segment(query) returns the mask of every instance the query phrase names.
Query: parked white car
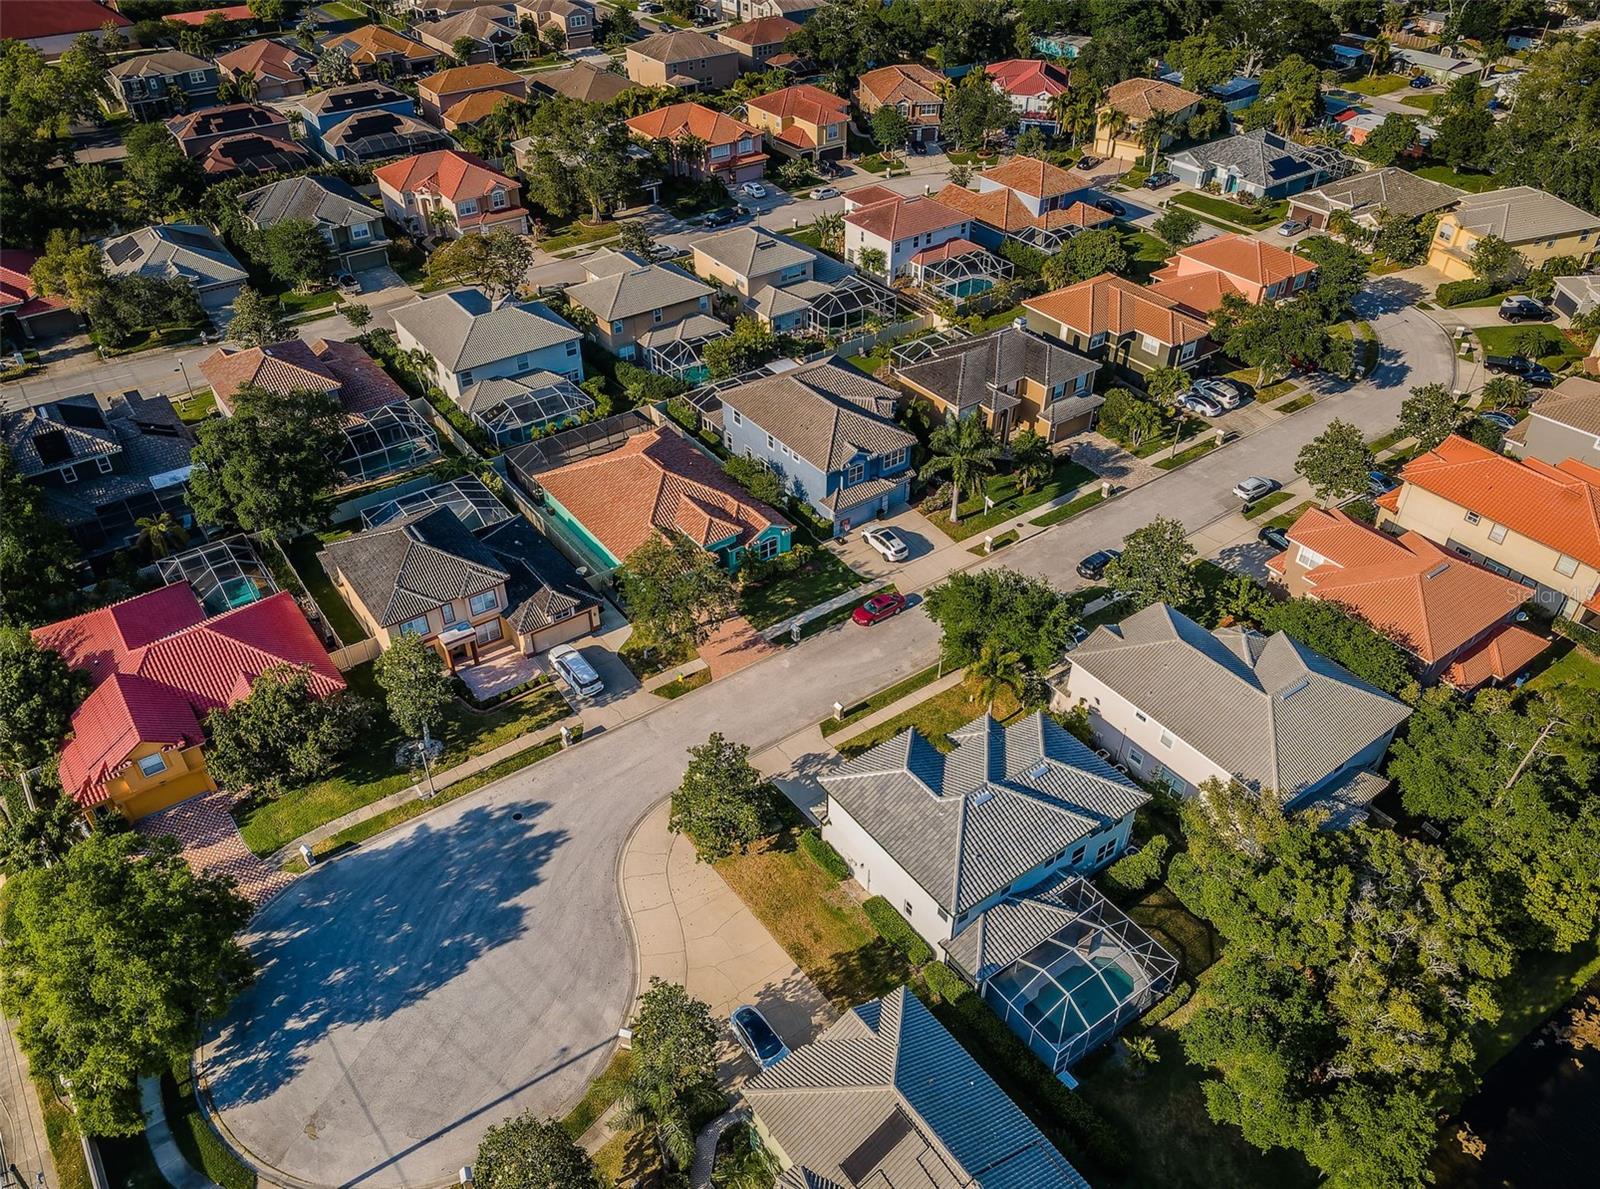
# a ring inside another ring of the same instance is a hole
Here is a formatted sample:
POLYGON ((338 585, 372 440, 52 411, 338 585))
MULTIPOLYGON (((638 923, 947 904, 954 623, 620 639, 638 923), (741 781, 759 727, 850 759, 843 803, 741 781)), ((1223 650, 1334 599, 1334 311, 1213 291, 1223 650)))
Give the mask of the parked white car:
POLYGON ((756 199, 761 199, 767 197, 768 191, 764 186, 756 182, 747 182, 740 186, 739 191, 744 196, 756 199))
POLYGON ((600 676, 576 648, 568 644, 560 644, 549 650, 547 656, 553 670, 559 679, 578 697, 592 697, 604 691, 604 683, 600 676))
POLYGON ((1238 482, 1232 490, 1234 496, 1248 503, 1259 499, 1269 494, 1278 488, 1279 484, 1273 479, 1257 476, 1250 476, 1238 482))
POLYGON ((888 561, 893 562, 903 561, 910 555, 907 544, 892 528, 876 527, 863 530, 863 538, 868 544, 888 561))

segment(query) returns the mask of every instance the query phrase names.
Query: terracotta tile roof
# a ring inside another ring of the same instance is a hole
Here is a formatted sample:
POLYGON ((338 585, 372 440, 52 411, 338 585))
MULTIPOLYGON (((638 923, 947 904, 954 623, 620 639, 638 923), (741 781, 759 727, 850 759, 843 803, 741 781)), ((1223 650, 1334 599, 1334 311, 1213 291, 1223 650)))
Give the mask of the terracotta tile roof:
POLYGON ((616 450, 539 474, 537 483, 569 513, 614 557, 623 561, 657 532, 684 534, 703 546, 733 538, 742 546, 771 526, 790 526, 784 516, 754 500, 707 457, 671 430, 657 429, 634 436, 616 450))
POLYGON ((95 31, 108 22, 119 28, 128 28, 133 22, 124 15, 93 0, 51 0, 50 3, 12 3, 4 5, 0 17, 0 37, 26 41, 95 31))
POLYGON ((1033 157, 1017 156, 1003 164, 983 171, 979 177, 1035 198, 1054 198, 1085 189, 1087 184, 1067 170, 1033 157))
POLYGON ((862 74, 857 81, 859 90, 880 104, 896 103, 903 99, 912 102, 942 101, 942 88, 946 80, 941 74, 919 64, 897 64, 882 67, 862 74))
POLYGON ((1010 59, 986 65, 985 69, 998 89, 1012 96, 1027 97, 1059 94, 1069 89, 1069 74, 1050 62, 1030 59, 1010 59))
POLYGON ((873 183, 845 192, 844 197, 847 208, 854 209, 877 203, 902 197, 899 193, 881 184, 873 183))
POLYGON ((306 73, 315 63, 315 59, 297 48, 272 39, 264 39, 247 43, 239 48, 216 58, 218 66, 235 74, 252 73, 259 79, 283 82, 304 78, 306 73))
POLYGON ((796 84, 749 100, 746 106, 784 118, 793 118, 820 125, 847 119, 850 107, 847 101, 819 87, 809 84, 796 84))
POLYGON ((1101 226, 1114 220, 1114 216, 1105 211, 1078 200, 1065 209, 1047 212, 1044 220, 1046 227, 1051 229, 1065 225, 1079 226, 1087 229, 1101 226))
POLYGON ((170 13, 161 19, 174 21, 181 24, 199 26, 212 14, 221 14, 224 19, 230 21, 248 21, 254 19, 248 4, 236 5, 170 13))
POLYGON ((515 180, 496 170, 481 158, 459 150, 437 150, 396 161, 374 170, 374 178, 402 193, 431 189, 452 201, 460 197, 474 197, 487 193, 497 184, 511 190, 520 185, 515 180))
POLYGON ((781 43, 790 35, 800 29, 800 25, 781 16, 769 16, 748 21, 721 30, 718 35, 721 40, 748 46, 756 46, 781 43))
POLYGON ((815 148, 816 143, 815 138, 801 125, 797 123, 792 123, 776 134, 776 140, 805 149, 815 148))
POLYGON ((398 54, 410 60, 435 59, 439 56, 437 51, 383 26, 370 24, 333 37, 329 43, 346 49, 353 62, 360 64, 375 63, 381 55, 398 54))
POLYGON ((1301 515, 1287 533, 1292 542, 1327 560, 1306 572, 1311 597, 1339 603, 1429 664, 1444 658, 1510 614, 1534 593, 1530 587, 1496 574, 1438 546, 1416 532, 1407 532, 1396 538, 1362 524, 1340 511, 1312 508, 1301 515))
POLYGON ((1179 249, 1176 255, 1219 271, 1244 278, 1258 285, 1268 286, 1303 274, 1309 275, 1317 270, 1316 262, 1291 250, 1287 250, 1253 237, 1240 234, 1226 234, 1179 249))
POLYGON ((735 143, 742 137, 751 137, 759 144, 760 132, 748 124, 695 102, 682 102, 668 105, 624 121, 629 129, 648 139, 674 139, 686 134, 696 136, 710 145, 735 143))
POLYGON ((1490 680, 1508 680, 1519 675, 1551 645, 1549 640, 1516 625, 1506 624, 1485 639, 1462 654, 1444 673, 1442 680, 1463 691, 1470 691, 1490 680))
POLYGON ((62 783, 81 805, 94 805, 107 798, 106 785, 141 742, 184 745, 201 741, 200 722, 208 712, 246 696, 254 679, 274 666, 287 664, 308 669, 311 689, 320 698, 344 687, 344 681, 290 594, 285 591, 207 620, 190 587, 181 583, 33 631, 40 646, 58 651, 71 666, 89 672, 97 688, 72 717, 73 735, 61 752, 62 783))
POLYGON ((341 383, 303 340, 296 338, 267 346, 244 349, 222 346, 200 363, 200 370, 210 384, 221 408, 228 412, 234 396, 241 387, 252 385, 274 392, 311 389, 315 391, 336 392, 341 383))
POLYGON ((1454 434, 1433 450, 1410 461, 1400 473, 1405 484, 1419 487, 1593 567, 1600 568, 1600 470, 1569 459, 1556 467, 1536 459, 1520 461, 1501 455, 1454 434))
POLYGON ((418 90, 436 96, 442 96, 464 91, 475 90, 512 84, 525 84, 522 76, 493 63, 484 63, 449 68, 419 80, 417 84, 418 90))
POLYGON ((472 93, 443 111, 442 118, 448 129, 476 122, 492 114, 502 102, 516 103, 518 98, 500 90, 489 90, 472 93))
POLYGON ((1210 329, 1207 322, 1183 309, 1175 300, 1108 273, 1025 301, 1024 307, 1086 334, 1123 334, 1135 332, 1148 334, 1170 346, 1202 339, 1210 329))
POLYGON ((1147 78, 1132 78, 1115 84, 1107 92, 1104 105, 1122 111, 1131 119, 1137 121, 1146 119, 1156 111, 1175 113, 1202 100, 1200 95, 1165 82, 1147 78))
POLYGON ((917 196, 909 198, 897 195, 891 199, 857 208, 844 216, 845 223, 892 243, 918 235, 945 229, 967 222, 969 216, 932 198, 917 196))
POLYGON ((312 350, 322 364, 339 382, 339 401, 346 413, 356 415, 367 413, 384 406, 406 402, 407 394, 392 377, 357 344, 339 340, 319 340, 312 343, 312 350))
POLYGON ((0 307, 21 316, 28 316, 45 310, 66 308, 65 299, 38 295, 31 279, 31 269, 38 259, 38 254, 23 249, 0 249, 0 307))
POLYGON ((1174 301, 1194 313, 1208 317, 1219 309, 1226 296, 1243 296, 1242 291, 1221 271, 1207 271, 1181 277, 1176 274, 1176 268, 1169 267, 1152 274, 1150 287, 1151 291, 1174 301))
POLYGON ((985 250, 979 245, 964 238, 957 237, 946 241, 935 247, 924 249, 915 254, 911 259, 912 264, 925 265, 985 250))

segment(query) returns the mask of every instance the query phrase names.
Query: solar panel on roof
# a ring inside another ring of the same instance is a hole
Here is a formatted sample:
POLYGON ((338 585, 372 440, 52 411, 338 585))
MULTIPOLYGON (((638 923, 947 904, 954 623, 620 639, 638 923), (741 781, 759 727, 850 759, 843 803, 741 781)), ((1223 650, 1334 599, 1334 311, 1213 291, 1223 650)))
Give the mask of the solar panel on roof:
POLYGON ((903 1110, 897 1106, 891 1114, 847 1156, 839 1164, 840 1169, 853 1184, 858 1185, 879 1166, 901 1141, 913 1133, 913 1126, 903 1110))
POLYGON ((72 401, 62 401, 56 405, 55 414, 63 424, 79 428, 102 429, 106 428, 106 422, 97 403, 76 403, 72 401))
POLYGON ((120 265, 134 257, 142 250, 135 240, 125 239, 111 243, 106 253, 114 265, 120 265))
POLYGON ((196 233, 176 230, 169 230, 167 237, 172 242, 198 250, 209 251, 213 249, 213 243, 209 238, 196 233))

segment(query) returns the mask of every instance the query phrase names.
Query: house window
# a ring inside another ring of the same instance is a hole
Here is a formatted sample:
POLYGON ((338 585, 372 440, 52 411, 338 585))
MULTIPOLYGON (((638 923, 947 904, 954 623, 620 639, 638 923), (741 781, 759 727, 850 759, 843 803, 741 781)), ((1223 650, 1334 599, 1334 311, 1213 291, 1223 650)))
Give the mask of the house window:
POLYGON ((369 240, 371 236, 371 229, 369 224, 357 224, 349 227, 349 232, 351 240, 357 242, 363 242, 369 240))
POLYGON ((938 919, 941 921, 948 921, 948 913, 943 909, 938 907, 937 912, 938 919))
POLYGON ((1136 769, 1142 770, 1145 760, 1144 755, 1136 748, 1130 747, 1127 752, 1127 759, 1130 766, 1136 769))
POLYGON ((1481 515, 1473 511, 1468 511, 1465 515, 1466 522, 1473 525, 1479 524, 1481 519, 1481 515))
POLYGON ((478 212, 478 203, 476 199, 465 199, 457 204, 456 211, 458 215, 463 217, 476 215, 478 212))
POLYGON ((528 370, 530 365, 530 358, 528 354, 522 354, 517 356, 516 361, 516 366, 519 372, 524 372, 528 370))
POLYGON ((71 484, 76 482, 78 478, 75 467, 68 465, 62 467, 58 472, 64 484, 71 484))
POLYGON ((476 615, 483 614, 498 608, 498 600, 497 591, 490 590, 471 597, 469 603, 471 614, 476 615))
POLYGON ((399 629, 400 635, 426 635, 429 629, 427 616, 424 615, 405 622, 400 625, 399 629))
POLYGON ((1565 577, 1572 577, 1576 572, 1579 563, 1575 558, 1565 555, 1561 555, 1555 565, 1555 569, 1558 574, 1565 577))
POLYGON ((565 354, 569 357, 576 357, 579 353, 579 345, 577 340, 568 340, 565 345, 565 354))
POLYGON ((497 211, 506 209, 508 202, 506 192, 501 188, 497 188, 491 192, 490 199, 490 208, 497 211))
POLYGON ((1094 350, 1100 348, 1105 344, 1107 337, 1106 332, 1092 334, 1088 341, 1088 350, 1094 350))
POLYGON ((775 537, 767 537, 757 541, 752 550, 757 558, 764 560, 769 560, 778 555, 780 541, 775 537))
POLYGON ((1163 730, 1160 737, 1161 745, 1167 748, 1172 748, 1174 741, 1174 737, 1169 731, 1163 730))
POLYGON ((736 410, 730 410, 732 422, 735 425, 742 425, 742 415, 736 410))
POLYGON ((202 70, 188 72, 188 75, 190 83, 203 85, 206 81, 206 72, 202 70))
POLYGON ((621 320, 611 322, 611 330, 613 335, 621 335, 624 330, 624 324, 621 320))
POLYGON ((846 486, 853 485, 861 481, 864 476, 865 467, 862 463, 852 463, 846 467, 844 478, 846 486))
POLYGON ((1505 540, 1507 533, 1507 527, 1502 524, 1494 524, 1489 531, 1489 538, 1492 543, 1501 543, 1505 540))
POLYGON ((892 451, 884 457, 884 470, 892 470, 904 464, 908 456, 907 448, 902 447, 892 451))
POLYGON ((1142 722, 1148 721, 1146 715, 1142 712, 1136 710, 1134 713, 1137 721, 1142 722))
POLYGON ((909 918, 914 915, 914 911, 912 903, 908 900, 903 903, 904 912, 906 917, 909 918))
POLYGON ((1158 339, 1149 334, 1142 334, 1141 339, 1141 346, 1144 351, 1151 354, 1155 354, 1159 353, 1162 345, 1158 339))
POLYGON ((1114 853, 1116 848, 1116 840, 1113 838, 1105 841, 1098 847, 1094 861, 1096 866, 1100 865, 1114 853))
POLYGON ((165 755, 160 752, 140 758, 137 762, 142 775, 147 778, 154 778, 166 770, 168 766, 165 755))
POLYGON ((452 602, 446 601, 441 608, 442 622, 447 626, 456 622, 457 618, 454 607, 452 602))
POLYGON ((103 455, 98 455, 95 460, 99 473, 104 474, 111 473, 113 466, 111 459, 107 456, 103 455))
POLYGON ((1073 852, 1070 861, 1071 864, 1075 866, 1082 862, 1086 851, 1086 845, 1079 845, 1073 852))
POLYGON ((768 433, 766 437, 767 448, 769 451, 775 448, 775 440, 772 434, 768 433))
POLYGON ((663 310, 659 308, 652 310, 652 317, 653 323, 658 324, 662 322, 663 318, 663 310))
POLYGON ((481 644, 488 644, 500 640, 503 635, 503 630, 501 620, 497 618, 477 626, 475 633, 477 642, 481 644))

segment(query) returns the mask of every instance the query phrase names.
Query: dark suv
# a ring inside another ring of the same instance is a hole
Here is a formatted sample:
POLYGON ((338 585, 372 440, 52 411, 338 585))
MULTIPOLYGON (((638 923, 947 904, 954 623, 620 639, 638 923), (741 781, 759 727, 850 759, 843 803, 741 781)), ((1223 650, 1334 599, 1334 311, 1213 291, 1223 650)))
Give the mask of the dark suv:
POLYGON ((1527 321, 1549 322, 1555 320, 1556 312, 1548 306, 1530 297, 1518 295, 1505 298, 1499 305, 1498 315, 1501 320, 1516 323, 1527 321))
POLYGON ((1120 556, 1122 551, 1114 549, 1109 549, 1096 552, 1084 558, 1076 567, 1079 576, 1090 581, 1097 581, 1103 577, 1108 564, 1120 556))
POLYGON ((1547 387, 1554 383, 1555 377, 1544 365, 1521 356, 1504 356, 1490 355, 1485 358, 1485 369, 1492 372, 1515 375, 1536 386, 1547 387))

